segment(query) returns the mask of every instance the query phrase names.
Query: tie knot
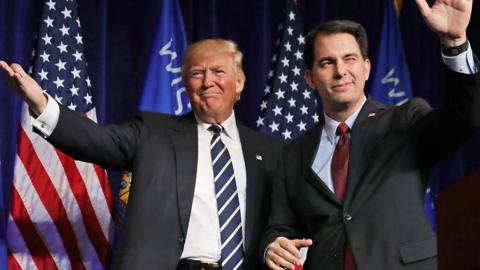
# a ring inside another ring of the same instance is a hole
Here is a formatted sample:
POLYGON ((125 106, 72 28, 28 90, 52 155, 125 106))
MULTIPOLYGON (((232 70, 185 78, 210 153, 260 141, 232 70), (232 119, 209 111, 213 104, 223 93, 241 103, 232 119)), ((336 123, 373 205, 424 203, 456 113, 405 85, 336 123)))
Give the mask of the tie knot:
POLYGON ((208 130, 213 132, 213 133, 217 135, 221 133, 223 129, 223 127, 222 126, 217 124, 215 124, 211 125, 208 129, 208 130))
POLYGON ((349 126, 344 122, 340 123, 337 127, 336 134, 338 135, 342 134, 346 134, 349 130, 349 126))

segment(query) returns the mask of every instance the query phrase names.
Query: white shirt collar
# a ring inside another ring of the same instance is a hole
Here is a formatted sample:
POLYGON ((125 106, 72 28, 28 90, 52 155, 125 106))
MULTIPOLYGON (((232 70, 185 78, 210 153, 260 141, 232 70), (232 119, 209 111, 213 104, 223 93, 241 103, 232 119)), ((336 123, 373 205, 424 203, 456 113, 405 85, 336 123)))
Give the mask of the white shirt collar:
MULTIPOLYGON (((326 132, 328 139, 330 142, 334 142, 336 130, 340 122, 339 122, 334 119, 330 117, 325 113, 324 112, 325 122, 324 129, 326 132)), ((366 97, 364 95, 363 97, 363 101, 361 105, 353 112, 353 114, 348 117, 345 122, 351 129, 360 111, 364 105, 366 101, 366 97)))
MULTIPOLYGON (((237 128, 235 114, 233 110, 231 114, 223 123, 220 123, 224 130, 225 135, 232 139, 237 139, 237 137, 239 137, 237 128)), ((197 123, 201 128, 203 130, 209 133, 208 129, 212 124, 204 122, 195 114, 195 116, 197 123)))

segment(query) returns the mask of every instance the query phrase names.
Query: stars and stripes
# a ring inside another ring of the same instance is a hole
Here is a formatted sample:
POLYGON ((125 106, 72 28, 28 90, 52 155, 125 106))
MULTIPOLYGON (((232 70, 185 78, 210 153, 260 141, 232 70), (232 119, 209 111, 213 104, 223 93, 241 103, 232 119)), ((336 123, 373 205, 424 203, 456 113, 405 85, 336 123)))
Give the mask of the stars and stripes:
MULTIPOLYGON (((109 184, 105 171, 98 166, 74 160, 53 147, 37 134, 33 133, 27 106, 24 105, 21 123, 19 130, 16 160, 14 175, 11 208, 7 226, 7 238, 9 254, 9 269, 107 269, 111 250, 111 242, 114 225, 112 221, 112 201, 109 184)), ((86 71, 86 62, 83 53, 83 40, 80 32, 81 26, 76 12, 77 5, 74 0, 50 0, 45 3, 36 49, 33 54, 33 64, 29 72, 45 91, 59 103, 79 112, 96 121, 96 115, 90 91, 91 83, 86 71)))
POLYGON ((268 134, 287 141, 310 128, 319 120, 319 114, 317 108, 317 95, 305 82, 303 76, 304 70, 303 53, 303 49, 305 42, 305 37, 303 33, 303 24, 301 18, 297 12, 296 7, 292 0, 288 0, 285 9, 285 17, 284 21, 279 28, 281 35, 277 45, 276 52, 272 58, 272 69, 269 71, 267 85, 264 90, 265 94, 260 106, 260 114, 256 122, 257 128, 264 133, 268 134))

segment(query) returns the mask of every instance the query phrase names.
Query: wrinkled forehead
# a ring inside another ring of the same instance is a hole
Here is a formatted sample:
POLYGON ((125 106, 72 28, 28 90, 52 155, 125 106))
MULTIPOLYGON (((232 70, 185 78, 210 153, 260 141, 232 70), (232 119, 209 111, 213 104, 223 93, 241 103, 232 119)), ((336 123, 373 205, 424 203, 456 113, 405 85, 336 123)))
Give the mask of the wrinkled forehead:
POLYGON ((194 66, 213 65, 232 66, 233 68, 234 62, 234 54, 225 50, 212 48, 213 47, 209 47, 202 49, 197 49, 189 53, 185 56, 184 63, 184 67, 188 68, 194 66))
POLYGON ((361 54, 360 46, 354 36, 348 33, 330 33, 326 34, 322 34, 317 36, 315 40, 315 48, 314 50, 316 58, 326 56, 332 54, 341 54, 346 53, 351 54, 353 53, 362 55, 361 54))

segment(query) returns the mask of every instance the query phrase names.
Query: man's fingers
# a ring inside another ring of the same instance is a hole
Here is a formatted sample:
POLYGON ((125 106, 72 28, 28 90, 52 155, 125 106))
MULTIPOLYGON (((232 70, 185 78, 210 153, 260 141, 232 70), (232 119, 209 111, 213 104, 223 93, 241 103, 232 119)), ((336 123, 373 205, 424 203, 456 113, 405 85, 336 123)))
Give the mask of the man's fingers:
POLYGON ((277 237, 269 246, 266 256, 265 261, 267 265, 270 269, 278 270, 285 269, 290 269, 294 270, 296 265, 301 265, 301 254, 299 248, 311 246, 313 242, 311 239, 297 239, 291 240, 284 237, 277 237))
POLYGON ((5 74, 6 75, 9 77, 12 77, 14 73, 10 66, 5 62, 4 61, 0 61, 0 66, 5 74))
POLYGON ((296 248, 299 249, 305 247, 311 246, 313 243, 314 242, 310 239, 294 239, 293 241, 296 248))
POLYGON ((284 237, 278 237, 275 241, 271 243, 267 252, 266 257, 266 262, 268 266, 272 269, 290 269, 294 270, 296 265, 301 264, 301 255, 299 251, 295 246, 295 241, 288 239, 284 237))
POLYGON ((269 255, 267 260, 266 261, 267 265, 269 268, 277 270, 290 269, 294 270, 295 266, 295 265, 286 260, 280 256, 279 256, 275 254, 270 254, 272 255, 269 255))
POLYGON ((298 249, 296 248, 294 240, 284 239, 286 240, 280 241, 278 243, 280 247, 279 252, 283 253, 279 255, 283 255, 288 260, 293 262, 298 261, 298 260, 301 256, 301 255, 298 249))
POLYGON ((15 73, 12 69, 6 62, 2 61, 0 61, 0 66, 4 74, 4 77, 7 82, 10 89, 17 89, 17 80, 15 77, 15 73))
POLYGON ((16 87, 21 90, 21 93, 24 93, 23 82, 25 77, 24 77, 19 73, 14 73, 12 80, 15 81, 11 84, 18 86, 16 87))
POLYGON ((23 69, 19 64, 15 64, 15 63, 11 65, 12 70, 16 73, 20 75, 21 78, 22 76, 22 78, 26 76, 27 75, 25 71, 23 69))
POLYGON ((415 1, 419 10, 423 17, 427 16, 430 13, 431 9, 429 5, 426 0, 417 0, 415 1))

